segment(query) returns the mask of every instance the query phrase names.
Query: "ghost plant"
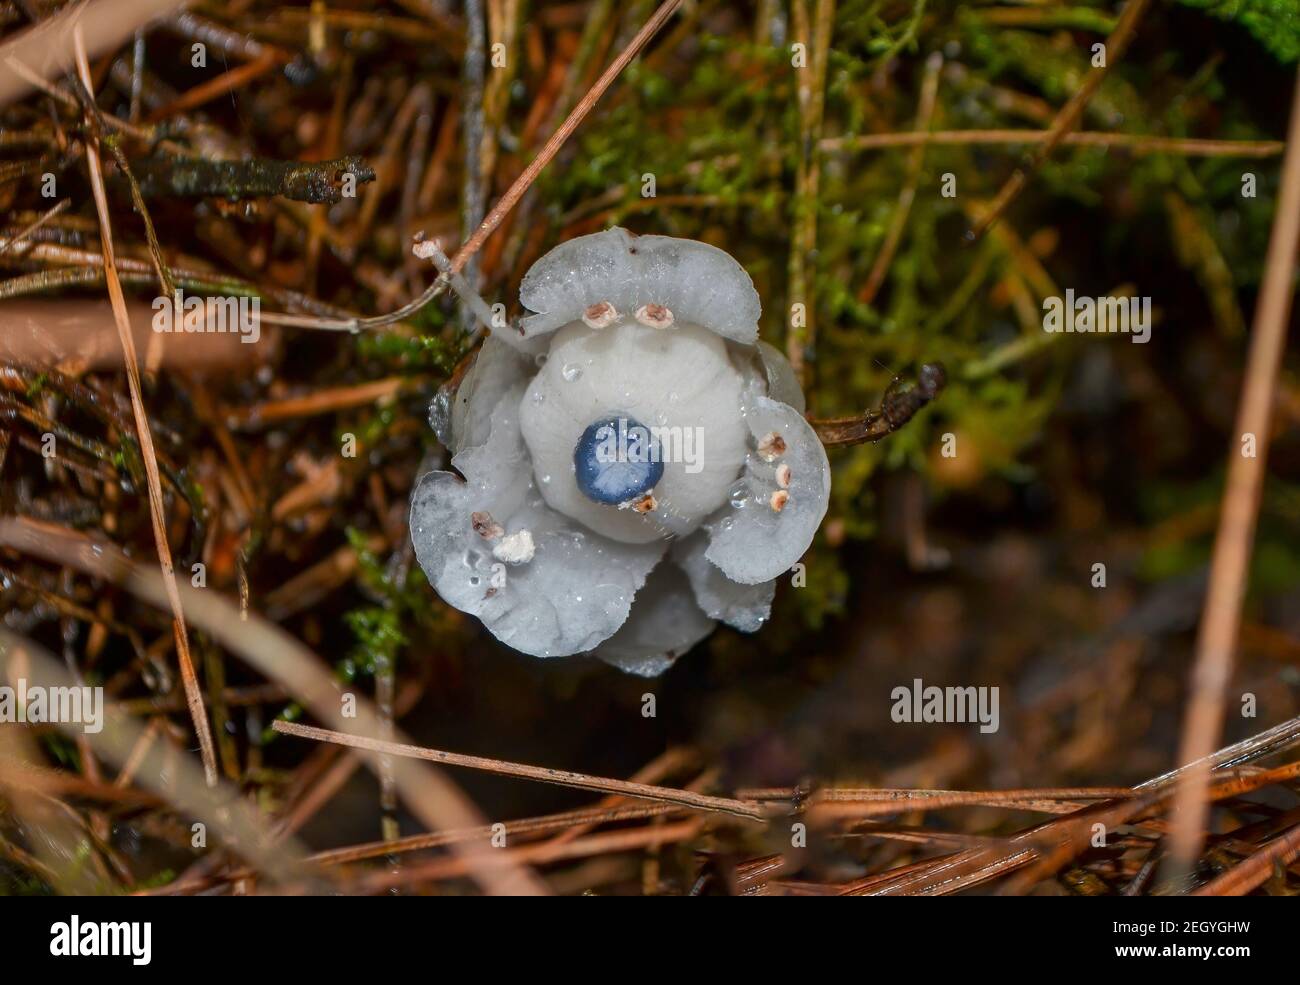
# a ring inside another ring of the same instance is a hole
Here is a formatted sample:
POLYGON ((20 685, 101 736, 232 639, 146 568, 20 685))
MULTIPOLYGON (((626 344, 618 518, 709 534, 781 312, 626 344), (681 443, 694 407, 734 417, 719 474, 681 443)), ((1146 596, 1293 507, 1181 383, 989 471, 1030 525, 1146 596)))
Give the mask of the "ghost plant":
POLYGON ((450 605, 478 617, 499 640, 524 653, 545 657, 590 653, 630 673, 655 676, 712 630, 718 620, 752 633, 768 618, 776 581, 807 550, 827 509, 831 474, 822 444, 804 416, 804 395, 783 355, 757 337, 760 301, 748 274, 729 254, 701 242, 657 236, 638 237, 618 228, 568 241, 539 259, 523 277, 519 297, 531 314, 486 338, 472 367, 435 402, 431 418, 456 470, 426 473, 413 493, 410 523, 416 556, 435 589, 450 605))

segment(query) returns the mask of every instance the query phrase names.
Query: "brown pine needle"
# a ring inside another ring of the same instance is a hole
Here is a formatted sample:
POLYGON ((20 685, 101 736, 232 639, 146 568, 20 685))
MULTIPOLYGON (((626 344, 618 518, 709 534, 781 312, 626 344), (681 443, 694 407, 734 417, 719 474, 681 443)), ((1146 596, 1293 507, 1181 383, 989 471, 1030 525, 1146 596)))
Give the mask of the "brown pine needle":
POLYGON ((1178 762, 1196 764, 1183 778, 1177 791, 1167 883, 1180 886, 1193 869, 1203 842, 1208 810, 1205 794, 1211 777, 1204 759, 1217 743, 1222 727, 1227 689, 1233 666, 1267 460, 1272 414, 1291 307, 1300 223, 1300 77, 1298 73, 1282 173, 1281 186, 1253 328, 1245 378, 1229 455, 1228 472, 1221 517, 1215 542, 1178 762), (1254 456, 1246 456, 1242 443, 1251 434, 1256 444, 1254 456))
MULTIPOLYGON (((280 881, 299 878, 304 871, 305 856, 297 842, 287 839, 271 849, 267 838, 268 830, 264 816, 252 803, 241 799, 238 789, 227 784, 209 784, 190 756, 175 747, 164 733, 144 742, 148 727, 134 720, 117 701, 105 700, 102 711, 104 727, 100 731, 81 734, 104 762, 121 766, 124 773, 145 764, 133 781, 156 798, 205 823, 252 866, 248 871, 266 874, 280 881)), ((38 644, 0 627, 0 656, 9 661, 10 668, 21 661, 31 679, 49 687, 69 687, 78 683, 62 662, 38 644)), ((43 783, 48 780, 62 785, 67 792, 82 796, 108 797, 125 804, 140 794, 113 784, 92 784, 81 778, 42 769, 28 771, 31 780, 43 783)), ((13 768, 25 769, 22 764, 11 759, 4 762, 5 782, 11 781, 13 768)))
POLYGON ((725 813, 752 820, 766 820, 767 814, 757 802, 699 794, 692 791, 646 784, 483 757, 467 755, 377 739, 283 721, 276 721, 272 728, 284 734, 363 749, 387 755, 415 758, 437 763, 459 766, 581 789, 667 803, 704 811, 725 813))
MULTIPOLYGON (((190 650, 187 628, 177 585, 167 533, 157 460, 150 427, 142 396, 139 364, 123 291, 116 270, 112 232, 98 149, 98 138, 92 135, 85 142, 89 175, 99 220, 106 281, 124 356, 128 385, 141 455, 145 466, 150 513, 159 562, 172 614, 178 661, 186 697, 199 745, 208 786, 216 786, 218 776, 214 744, 190 650)), ((80 24, 74 30, 74 48, 78 72, 88 93, 94 92, 80 24)))
POLYGON ((51 219, 65 211, 71 203, 71 199, 63 199, 14 235, 0 242, 0 256, 20 243, 47 223, 51 219))
POLYGON ((970 241, 977 240, 1005 212, 1065 136, 1076 128, 1089 102, 1099 87, 1110 67, 1118 61, 1130 43, 1140 20, 1150 4, 1150 0, 1131 0, 1124 9, 1114 30, 1104 44, 1104 65, 1093 67, 1080 87, 1056 115, 1044 141, 1035 148, 1028 161, 1016 170, 1002 187, 982 219, 968 235, 970 241))
POLYGON ((238 66, 185 92, 169 103, 148 115, 148 122, 154 123, 198 107, 242 86, 276 68, 283 59, 275 50, 266 50, 251 61, 238 66))
MULTIPOLYGON (((907 168, 907 176, 886 235, 865 283, 859 292, 858 299, 863 304, 872 304, 887 274, 903 235, 916 193, 927 144, 919 141, 913 145, 907 168)), ((915 129, 918 134, 923 134, 929 129, 936 104, 943 58, 941 53, 935 52, 927 59, 918 106, 915 129)))
MULTIPOLYGON (((552 160, 614 81, 679 8, 684 0, 665 0, 645 24, 596 81, 530 163, 514 181, 476 230, 451 259, 451 271, 458 274, 522 198, 541 172, 552 160)), ((409 317, 442 293, 449 281, 448 275, 442 273, 416 298, 391 312, 374 317, 345 320, 279 313, 262 313, 263 323, 318 329, 350 331, 385 327, 409 317)))
MULTIPOLYGON (((496 849, 480 863, 492 868, 514 864, 540 864, 645 849, 689 840, 699 834, 706 822, 701 818, 692 818, 669 824, 651 824, 647 826, 599 833, 565 842, 546 841, 514 848, 496 849)), ((397 886, 440 879, 456 878, 469 874, 470 868, 465 859, 458 858, 437 858, 424 863, 395 871, 377 872, 369 876, 363 885, 362 892, 377 892, 397 886)))
MULTIPOLYGON (((339 685, 317 655, 292 636, 252 612, 242 620, 236 607, 218 591, 180 586, 192 621, 268 679, 280 681, 303 706, 319 719, 343 725, 339 685)), ((160 572, 132 561, 115 546, 64 527, 19 517, 0 516, 0 544, 117 584, 155 606, 165 606, 167 595, 160 572)), ((484 820, 476 807, 444 773, 413 763, 402 763, 394 775, 402 796, 414 815, 434 831, 479 826, 484 820)), ((474 869, 474 873, 486 892, 507 895, 546 894, 547 888, 532 872, 516 867, 474 869)), ((356 725, 378 730, 379 715, 363 695, 353 693, 356 725)), ((455 844, 453 851, 471 857, 496 850, 473 841, 455 844)), ((362 756, 370 768, 377 771, 377 756, 362 756)))
MULTIPOLYGON (((1154 135, 1092 131, 1066 133, 1059 141, 1061 145, 1091 147, 1114 147, 1136 155, 1165 153, 1196 157, 1236 157, 1261 158, 1279 156, 1287 146, 1281 141, 1257 141, 1178 138, 1154 135)), ((825 153, 929 145, 961 146, 966 145, 1008 145, 1044 143, 1053 136, 1051 130, 1013 129, 972 129, 941 131, 906 131, 822 139, 818 147, 825 153)))
POLYGON ((790 302, 803 307, 803 319, 792 319, 786 342, 786 355, 797 378, 806 390, 811 388, 813 371, 809 363, 816 341, 815 304, 811 296, 812 277, 807 269, 816 252, 821 161, 817 151, 823 128, 826 76, 836 0, 817 0, 813 24, 809 23, 806 0, 796 0, 792 5, 794 36, 807 45, 809 63, 796 72, 796 87, 800 129, 794 193, 792 199, 790 247, 788 270, 790 302))
POLYGON ((1230 896, 1244 895, 1265 882, 1279 867, 1284 869, 1300 857, 1300 826, 1293 828, 1283 835, 1269 842, 1261 849, 1245 860, 1196 890, 1192 895, 1199 896, 1230 896))
MULTIPOLYGON (((664 816, 682 810, 671 805, 653 804, 647 805, 584 809, 501 823, 501 828, 507 836, 537 834, 573 830, 600 824, 664 816)), ((341 865, 394 854, 431 849, 470 839, 490 840, 496 826, 489 825, 476 828, 420 834, 389 841, 380 841, 319 852, 308 859, 323 865, 341 865)))
POLYGON ((550 162, 614 81, 680 7, 684 0, 665 0, 645 24, 596 81, 560 126, 546 142, 536 157, 517 178, 469 239, 460 248, 451 260, 452 269, 458 273, 481 248, 488 237, 518 203, 540 173, 550 162))

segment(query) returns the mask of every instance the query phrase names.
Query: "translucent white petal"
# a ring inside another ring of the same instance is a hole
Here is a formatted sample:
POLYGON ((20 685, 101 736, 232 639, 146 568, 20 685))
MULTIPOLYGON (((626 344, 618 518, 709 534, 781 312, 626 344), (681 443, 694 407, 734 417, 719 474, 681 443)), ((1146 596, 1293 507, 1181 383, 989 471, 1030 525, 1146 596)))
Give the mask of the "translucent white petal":
POLYGON ((542 256, 524 276, 519 293, 524 306, 539 314, 523 319, 521 326, 525 338, 536 338, 580 319, 586 307, 602 301, 610 301, 621 314, 631 314, 643 304, 662 304, 671 310, 678 322, 690 322, 747 345, 757 339, 757 324, 762 307, 749 275, 728 253, 701 242, 660 236, 636 236, 618 227, 569 240, 542 256))
POLYGON ((495 329, 489 333, 508 347, 532 359, 544 357, 550 339, 544 335, 524 337, 522 323, 514 325, 495 329))
POLYGON ((765 373, 767 385, 767 397, 789 405, 802 414, 806 409, 805 398, 794 371, 784 354, 767 342, 758 340, 756 348, 765 373))
POLYGON ((722 621, 742 632, 754 632, 768 619, 776 586, 775 580, 756 584, 743 584, 732 580, 706 558, 708 539, 702 531, 675 543, 671 556, 673 561, 685 571, 699 607, 710 617, 722 621))
POLYGON ((628 673, 649 677, 660 675, 677 659, 710 633, 716 625, 697 605, 683 573, 673 565, 662 564, 652 572, 637 596, 630 617, 618 632, 595 649, 594 655, 628 673))
POLYGON ((537 368, 534 360, 507 345, 494 332, 485 339, 469 369, 465 373, 450 402, 450 448, 453 453, 487 441, 492 414, 503 396, 535 373, 537 368))
POLYGON ((548 359, 530 385, 523 406, 523 434, 534 463, 534 474, 547 504, 603 535, 630 543, 643 543, 672 534, 689 533, 722 504, 743 467, 748 431, 738 412, 743 399, 742 381, 721 338, 686 322, 667 330, 655 330, 625 319, 604 329, 592 330, 580 323, 568 326, 555 335, 548 359), (646 514, 593 502, 580 491, 575 480, 574 449, 585 428, 602 418, 624 414, 655 432, 665 461, 664 474, 653 490, 658 509, 646 514))
POLYGON ((478 617, 499 640, 524 653, 547 657, 586 652, 613 635, 627 619, 633 598, 664 551, 664 544, 631 545, 614 542, 585 530, 546 507, 534 487, 518 424, 522 385, 504 395, 491 415, 490 433, 484 444, 467 448, 452 460, 465 479, 448 472, 433 472, 421 477, 412 499, 410 526, 416 556, 434 588, 450 605, 478 617), (527 529, 536 548, 530 561, 507 565, 492 556, 493 542, 474 531, 472 514, 488 512, 507 537, 527 529))
POLYGON ((830 489, 830 469, 823 446, 803 416, 791 406, 751 392, 743 413, 756 445, 769 434, 779 435, 786 448, 772 463, 764 460, 755 450, 749 453, 744 474, 730 503, 704 523, 711 541, 705 556, 733 580, 749 585, 770 581, 789 569, 806 552, 827 509, 830 489), (780 512, 771 508, 771 496, 778 491, 777 467, 787 465, 790 471, 788 498, 780 512))

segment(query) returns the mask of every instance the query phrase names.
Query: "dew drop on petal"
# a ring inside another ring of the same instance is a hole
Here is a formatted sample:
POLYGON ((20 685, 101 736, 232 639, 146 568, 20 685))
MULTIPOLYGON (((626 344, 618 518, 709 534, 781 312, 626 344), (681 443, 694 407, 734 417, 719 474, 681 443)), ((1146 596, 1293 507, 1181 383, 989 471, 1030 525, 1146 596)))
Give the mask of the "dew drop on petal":
POLYGON ((573 363, 567 363, 562 367, 561 374, 563 378, 566 382, 573 382, 580 378, 583 371, 581 366, 573 363))

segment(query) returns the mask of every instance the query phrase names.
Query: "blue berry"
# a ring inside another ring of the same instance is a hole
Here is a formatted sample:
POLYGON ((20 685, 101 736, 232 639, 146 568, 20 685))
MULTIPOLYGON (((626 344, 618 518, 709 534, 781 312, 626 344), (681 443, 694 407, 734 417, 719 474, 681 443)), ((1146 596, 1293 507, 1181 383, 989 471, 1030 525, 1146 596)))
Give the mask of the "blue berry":
POLYGON ((662 477, 664 470, 658 446, 649 430, 632 418, 621 415, 599 419, 586 428, 574 450, 575 477, 579 490, 592 501, 608 505, 618 505, 641 496, 650 491, 662 477))

